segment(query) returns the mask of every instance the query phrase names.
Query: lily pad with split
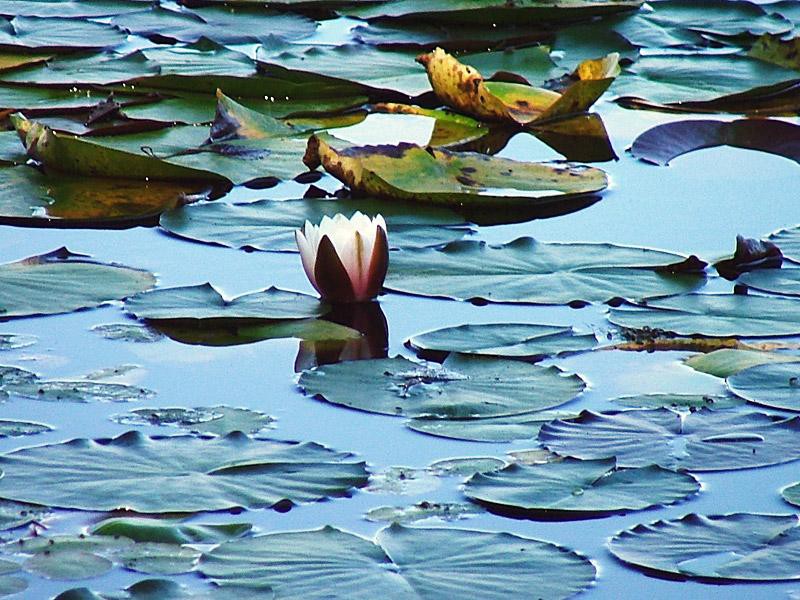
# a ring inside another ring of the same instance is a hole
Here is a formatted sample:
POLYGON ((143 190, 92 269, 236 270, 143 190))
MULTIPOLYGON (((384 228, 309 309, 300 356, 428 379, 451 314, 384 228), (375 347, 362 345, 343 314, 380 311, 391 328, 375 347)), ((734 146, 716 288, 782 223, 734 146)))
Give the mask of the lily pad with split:
POLYGON ((530 466, 515 463, 495 473, 481 473, 473 476, 465 484, 464 493, 468 498, 500 513, 507 512, 518 515, 561 518, 599 516, 606 514, 646 509, 653 506, 674 504, 698 492, 700 488, 699 482, 690 475, 651 465, 637 468, 617 468, 615 459, 585 460, 568 459, 530 466))
POLYGON ((143 513, 191 512, 291 505, 347 495, 352 488, 365 485, 367 477, 364 463, 354 461, 349 454, 334 451, 314 443, 294 443, 254 440, 240 433, 209 439, 186 436, 151 438, 135 432, 129 432, 115 438, 98 440, 78 439, 67 442, 22 449, 0 456, 0 468, 5 473, 0 482, 0 497, 20 501, 81 510, 110 511, 122 508, 143 513), (130 486, 131 479, 138 482, 136 486, 130 486), (156 495, 151 492, 155 487, 160 492, 156 495))
POLYGON ((525 596, 535 589, 537 597, 546 600, 566 598, 585 588, 594 580, 595 570, 589 561, 575 552, 553 544, 505 533, 483 532, 451 528, 408 528, 395 524, 378 532, 373 541, 328 526, 317 530, 271 534, 225 543, 203 555, 199 571, 221 586, 244 584, 257 589, 271 588, 276 595, 300 597, 308 599, 386 597, 406 599, 479 596, 490 600, 525 596), (363 593, 353 592, 352 581, 358 581, 363 593), (326 583, 323 589, 318 585, 321 577, 326 583), (311 569, 317 575, 313 578, 308 576, 311 569))
POLYGON ((800 427, 800 417, 787 418, 755 412, 743 413, 703 409, 682 415, 666 408, 602 413, 583 411, 579 417, 570 421, 556 420, 541 427, 538 440, 546 448, 560 455, 589 460, 616 457, 618 467, 638 467, 654 464, 671 469, 695 471, 713 471, 752 468, 784 463, 800 458, 800 448, 793 442, 800 427))
POLYGON ((385 286, 390 290, 419 295, 464 300, 480 299, 491 302, 555 304, 606 302, 620 298, 642 298, 655 295, 684 294, 705 284, 704 263, 667 252, 608 244, 562 243, 543 243, 530 238, 520 238, 504 245, 489 245, 483 242, 465 241, 454 242, 438 249, 408 249, 392 257, 385 286))
POLYGON ((118 300, 153 287, 155 279, 151 273, 122 266, 97 262, 63 248, 52 252, 0 265, 0 318, 20 317, 71 312, 83 308, 91 308, 114 300, 118 300))
POLYGON ((800 532, 796 515, 773 515, 749 513, 737 513, 722 515, 702 515, 693 513, 676 520, 661 520, 636 526, 618 533, 607 544, 612 554, 622 561, 639 568, 686 578, 696 578, 709 581, 732 581, 769 582, 800 579, 800 566, 797 559, 797 549, 800 544, 800 532))
POLYGON ((417 417, 470 418, 520 414, 557 406, 575 398, 586 386, 580 376, 565 373, 555 366, 541 367, 517 361, 452 354, 441 366, 421 364, 401 357, 355 361, 317 367, 300 374, 299 385, 307 394, 317 396, 331 403, 364 411, 396 416, 417 417))
POLYGON ((406 142, 395 146, 358 146, 321 133, 312 136, 309 140, 304 162, 311 170, 321 166, 359 195, 397 200, 414 201, 469 208, 542 208, 601 191, 607 187, 607 176, 603 171, 592 167, 557 163, 539 163, 523 162, 471 153, 460 153, 434 148, 427 149, 406 142))

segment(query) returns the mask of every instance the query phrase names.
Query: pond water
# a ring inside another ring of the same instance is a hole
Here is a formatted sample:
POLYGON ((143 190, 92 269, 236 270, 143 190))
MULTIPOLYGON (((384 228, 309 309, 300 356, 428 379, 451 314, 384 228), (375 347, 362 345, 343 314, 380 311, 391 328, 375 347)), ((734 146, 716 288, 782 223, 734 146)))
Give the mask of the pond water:
MULTIPOLYGON (((496 456, 536 446, 535 442, 487 443, 457 441, 423 435, 405 428, 401 419, 344 409, 305 396, 296 388, 298 340, 282 339, 229 347, 190 346, 169 339, 139 344, 105 339, 90 329, 97 324, 132 322, 116 303, 94 310, 0 323, 0 332, 37 335, 35 346, 0 353, 0 363, 24 367, 51 378, 80 375, 103 368, 126 364, 138 365, 124 380, 156 391, 146 406, 236 406, 259 410, 278 419, 273 435, 279 439, 310 440, 358 454, 374 473, 395 466, 423 468, 436 460, 453 457, 496 456)), ((756 238, 798 222, 798 165, 786 159, 752 151, 723 148, 699 151, 676 159, 667 167, 655 167, 632 158, 625 150, 636 136, 657 124, 686 117, 623 109, 603 100, 594 108, 603 118, 619 160, 596 165, 608 172, 612 183, 599 202, 575 213, 518 224, 480 227, 475 238, 498 244, 526 235, 542 241, 585 241, 635 245, 697 255, 708 261, 731 254, 737 234, 756 238)), ((444 525, 509 532, 566 545, 589 557, 599 570, 596 583, 580 596, 588 599, 643 598, 778 598, 800 593, 800 583, 714 585, 653 577, 623 565, 607 552, 605 543, 614 533, 639 523, 679 517, 689 512, 716 514, 741 511, 793 514, 778 490, 800 478, 797 462, 764 468, 699 474, 703 492, 678 505, 583 521, 550 522, 510 519, 488 513, 444 525)), ((138 227, 120 231, 21 228, 0 225, 0 261, 7 262, 64 246, 106 262, 117 262, 156 272, 161 287, 210 282, 230 296, 271 286, 312 293, 296 254, 241 251, 180 240, 156 228, 138 227)), ((590 384, 583 396, 561 408, 570 410, 619 408, 608 400, 621 395, 660 392, 721 394, 723 380, 695 372, 681 362, 689 352, 638 353, 615 350, 585 353, 544 361, 580 375, 590 384)), ((387 293, 378 298, 389 327, 389 355, 414 356, 402 343, 413 334, 464 323, 513 322, 568 324, 604 338, 610 329, 604 304, 581 308, 474 304, 387 293)), ((463 501, 458 477, 437 479, 438 487, 404 495, 356 491, 353 497, 299 506, 286 513, 258 509, 238 515, 211 513, 197 517, 204 522, 251 521, 260 532, 315 528, 328 524, 369 537, 383 526, 363 519, 365 511, 383 505, 403 506, 422 501, 463 501)), ((51 403, 13 398, 0 406, 0 417, 45 422, 56 429, 30 438, 0 438, 0 451, 82 437, 110 437, 131 429, 108 419, 136 406, 110 403, 51 403)), ((561 157, 530 135, 518 134, 499 155, 520 160, 554 160, 561 157)), ((300 198, 307 187, 291 181, 267 190, 234 189, 228 197, 237 201, 300 198)), ((101 514, 61 511, 47 524, 52 532, 76 532, 99 518, 101 514)), ((111 591, 144 577, 118 569, 91 582, 92 589, 111 591)), ((30 576, 31 586, 22 597, 47 598, 72 585, 30 576)), ((372 135, 386 142, 385 124, 368 121, 351 134, 359 139, 372 135)), ((706 289, 730 292, 733 284, 715 279, 706 289)), ((327 174, 316 185, 333 191, 340 185, 327 174)), ((140 428, 147 434, 168 434, 175 430, 152 426, 140 428)), ((195 574, 175 578, 193 587, 201 582, 195 574)))

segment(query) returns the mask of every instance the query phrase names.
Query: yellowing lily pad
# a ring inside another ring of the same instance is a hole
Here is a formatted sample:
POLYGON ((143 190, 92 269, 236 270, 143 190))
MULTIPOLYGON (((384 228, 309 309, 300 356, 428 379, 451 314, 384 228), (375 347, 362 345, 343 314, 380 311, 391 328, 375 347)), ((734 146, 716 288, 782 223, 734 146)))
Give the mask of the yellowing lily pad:
POLYGON ((525 207, 549 205, 579 196, 596 193, 606 188, 608 181, 604 171, 592 167, 550 163, 528 163, 470 153, 459 153, 405 143, 394 146, 358 146, 338 139, 328 134, 314 134, 309 140, 304 162, 311 169, 322 166, 357 194, 400 200, 409 200, 467 207, 525 207))

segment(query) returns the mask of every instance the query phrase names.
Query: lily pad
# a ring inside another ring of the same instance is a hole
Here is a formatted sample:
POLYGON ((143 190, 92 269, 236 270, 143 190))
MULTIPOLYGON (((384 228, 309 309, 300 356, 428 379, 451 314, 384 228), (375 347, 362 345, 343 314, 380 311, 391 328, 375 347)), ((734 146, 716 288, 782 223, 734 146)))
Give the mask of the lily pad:
POLYGON ((800 269, 791 269, 773 268, 748 272, 739 276, 737 282, 757 290, 769 293, 790 296, 800 296, 800 269))
POLYGON ((793 227, 779 230, 773 233, 768 236, 768 240, 778 245, 785 257, 795 262, 800 262, 800 227, 793 227))
POLYGON ((50 511, 47 507, 15 502, 6 500, 0 500, 0 530, 8 530, 27 525, 31 523, 40 521, 50 515, 50 511))
POLYGON ((413 505, 402 507, 396 507, 384 506, 371 509, 365 515, 366 520, 374 522, 391 522, 405 524, 431 519, 436 519, 444 521, 453 521, 462 519, 482 513, 483 509, 473 504, 459 503, 444 503, 424 501, 413 505))
POLYGON ((182 522, 172 519, 152 519, 136 517, 118 517, 104 520, 92 527, 90 532, 94 535, 107 536, 121 536, 139 542, 145 542, 167 544, 217 543, 246 535, 252 529, 252 525, 248 523, 198 524, 190 522, 182 522))
POLYGON ((720 349, 707 354, 701 354, 690 357, 684 361, 686 365, 700 372, 722 378, 728 377, 743 370, 754 366, 776 362, 795 362, 800 361, 800 356, 796 356, 771 352, 758 351, 752 350, 720 349))
POLYGON ((137 295, 127 300, 124 309, 138 318, 153 320, 170 319, 301 319, 319 316, 327 312, 327 306, 315 298, 304 294, 282 290, 274 287, 240 296, 227 300, 209 283, 199 285, 160 289, 137 295))
POLYGON ((576 397, 586 386, 579 376, 565 373, 555 366, 545 368, 517 361, 452 354, 441 366, 420 364, 401 357, 355 361, 317 367, 300 374, 299 385, 307 394, 318 396, 331 403, 366 411, 395 416, 461 418, 521 414, 560 405, 576 397))
POLYGON ((0 351, 14 350, 31 346, 37 343, 38 339, 36 336, 23 334, 0 334, 0 351))
POLYGON ((655 464, 671 469, 683 469, 691 471, 710 471, 752 468, 784 463, 800 458, 800 448, 793 442, 800 427, 800 417, 786 418, 753 412, 741 413, 703 409, 683 415, 664 408, 648 410, 634 410, 611 413, 582 412, 578 418, 568 421, 556 420, 541 427, 538 440, 548 449, 558 454, 583 459, 592 459, 616 457, 618 466, 637 467, 655 464))
POLYGON ((74 551, 54 550, 56 551, 37 553, 23 563, 24 570, 46 578, 64 581, 82 580, 100 576, 111 570, 113 563, 106 558, 90 552, 82 551, 74 551))
POLYGON ((800 334, 800 308, 793 299, 731 294, 687 294, 672 298, 649 300, 645 306, 639 307, 623 306, 611 309, 609 319, 613 324, 630 329, 650 328, 672 332, 681 335, 699 335, 715 337, 751 337, 780 336, 800 334))
POLYGON ((134 544, 115 553, 114 558, 126 569, 152 575, 174 575, 187 573, 193 570, 201 554, 199 550, 181 545, 168 543, 143 542, 134 544))
POLYGON ((448 438, 481 442, 507 442, 525 439, 535 439, 542 425, 555 419, 570 419, 578 415, 560 411, 537 411, 537 412, 515 415, 473 419, 456 419, 419 417, 407 421, 406 426, 412 430, 431 435, 448 438))
POLYGON ((0 596, 5 596, 17 594, 27 589, 29 584, 27 580, 20 577, 4 575, 5 576, 0 576, 0 596))
POLYGON ((112 417, 117 422, 127 425, 148 425, 165 426, 170 425, 200 433, 224 436, 232 432, 237 431, 247 434, 254 434, 273 427, 274 419, 266 414, 248 409, 223 406, 186 408, 147 408, 135 409, 129 413, 112 417))
POLYGON ((91 330, 106 339, 113 340, 120 340, 135 343, 151 343, 159 341, 163 339, 164 335, 149 326, 131 323, 110 323, 92 326, 91 330))
POLYGON ((95 262, 62 248, 49 253, 31 257, 12 263, 0 264, 0 317, 6 318, 63 313, 97 306, 151 288, 155 283, 155 277, 147 272, 121 266, 95 262))
MULTIPOLYGON (((215 587, 201 588, 200 590, 193 588, 188 588, 175 581, 166 579, 145 579, 131 585, 119 592, 95 592, 85 587, 69 589, 56 596, 53 600, 225 600, 229 590, 220 591, 215 587)), ((264 591, 257 593, 242 589, 235 590, 236 597, 242 600, 253 600, 265 598, 264 591)))
POLYGON ((256 441, 238 432, 212 439, 184 436, 149 438, 136 432, 129 432, 112 439, 91 440, 78 439, 63 443, 22 449, 0 456, 0 464, 5 476, 0 481, 0 497, 21 501, 82 510, 110 511, 121 508, 145 513, 190 512, 273 506, 277 504, 308 502, 347 494, 349 489, 367 484, 364 463, 352 461, 349 454, 335 452, 317 444, 256 441), (130 480, 138 481, 136 487, 129 484, 130 480))
POLYGON ((238 248, 285 252, 298 251, 293 232, 305 222, 319 223, 324 216, 332 216, 338 213, 350 215, 357 211, 369 215, 380 214, 385 218, 389 232, 389 242, 392 248, 433 246, 460 239, 474 230, 458 215, 449 209, 375 200, 311 200, 301 199, 286 201, 263 200, 244 204, 228 204, 220 202, 203 203, 181 208, 161 215, 160 226, 170 232, 184 238, 238 248))
POLYGON ((466 300, 477 298, 493 302, 552 304, 567 304, 574 301, 605 302, 617 298, 634 298, 685 293, 704 284, 705 276, 703 272, 675 273, 673 267, 685 257, 666 252, 607 244, 561 243, 542 243, 530 238, 520 238, 503 245, 488 245, 484 242, 462 241, 450 243, 440 249, 411 249, 396 254, 392 258, 386 283, 388 289, 412 294, 466 300))
POLYGON ((511 358, 538 360, 550 355, 589 350, 598 345, 594 334, 577 334, 572 327, 549 325, 518 323, 501 323, 497 324, 469 324, 441 329, 413 336, 405 343, 423 357, 434 357, 453 352, 511 358))
POLYGON ((741 119, 733 121, 695 120, 678 121, 662 124, 648 130, 634 140, 631 150, 634 157, 659 165, 664 166, 677 157, 696 150, 724 146, 760 151, 781 156, 800 163, 800 145, 797 141, 800 134, 800 126, 778 120, 760 119, 741 119))
POLYGON ((26 421, 4 419, 0 419, 0 438, 9 437, 17 437, 37 434, 54 430, 48 425, 26 421))
POLYGON ((796 506, 800 506, 800 482, 798 482, 785 488, 781 490, 781 494, 784 500, 796 506))
POLYGON ((414 144, 402 143, 396 146, 358 146, 338 139, 328 134, 314 134, 309 140, 304 162, 311 169, 322 166, 357 194, 396 200, 427 202, 451 206, 511 208, 551 205, 578 196, 600 192, 608 185, 606 174, 597 168, 556 163, 529 163, 471 153, 459 153, 433 148, 427 150, 414 144))
POLYGON ((126 41, 127 35, 119 29, 110 25, 89 20, 51 17, 45 18, 17 16, 10 21, 0 21, 0 46, 18 49, 39 50, 98 50, 119 45, 126 41))
POLYGON ((726 383, 731 392, 750 402, 772 408, 793 411, 800 411, 800 369, 794 362, 781 362, 755 366, 738 372, 728 377, 726 383))
POLYGON ((523 597, 535 589, 537 597, 546 600, 569 597, 588 586, 594 580, 595 570, 588 560, 567 549, 548 543, 503 533, 482 532, 448 528, 408 528, 395 524, 378 532, 374 542, 330 527, 317 530, 273 534, 225 543, 205 554, 201 560, 200 572, 223 586, 242 584, 255 589, 272 588, 277 596, 292 596, 310 599, 327 598, 363 598, 381 596, 401 599, 479 596, 488 599, 523 597), (353 581, 358 581, 361 592, 353 588, 353 581), (327 583, 323 588, 318 585, 321 579, 327 583))
POLYGON ((612 401, 623 406, 638 408, 663 408, 693 410, 704 408, 715 410, 732 408, 744 404, 742 399, 733 395, 699 394, 654 393, 613 398, 612 401))
POLYGON ((618 559, 641 568, 688 578, 699 578, 707 580, 736 580, 769 582, 800 578, 800 568, 796 556, 796 549, 800 541, 800 532, 796 515, 773 515, 746 513, 707 516, 691 513, 679 519, 641 524, 619 533, 610 540, 607 547, 618 559))
POLYGON ((49 402, 76 402, 80 403, 99 402, 129 402, 152 398, 155 394, 150 390, 144 388, 117 383, 108 383, 84 379, 46 380, 32 372, 14 367, 0 367, 0 389, 14 396, 49 402))
POLYGON ((658 505, 674 504, 698 492, 701 486, 693 476, 652 465, 633 469, 617 468, 614 458, 602 460, 581 460, 569 459, 532 466, 513 464, 497 472, 476 474, 465 483, 464 493, 468 498, 499 512, 510 511, 515 514, 527 513, 531 516, 592 516, 643 509, 658 505))

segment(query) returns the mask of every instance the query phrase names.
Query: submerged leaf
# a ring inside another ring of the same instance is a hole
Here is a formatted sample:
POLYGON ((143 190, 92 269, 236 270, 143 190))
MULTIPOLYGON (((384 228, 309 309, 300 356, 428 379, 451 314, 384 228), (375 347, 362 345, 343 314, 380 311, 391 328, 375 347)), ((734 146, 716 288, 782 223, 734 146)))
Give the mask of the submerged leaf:
POLYGON ((175 426, 198 433, 224 436, 234 431, 238 431, 248 434, 255 434, 267 429, 274 427, 274 418, 263 413, 243 408, 236 408, 225 406, 185 408, 180 407, 172 408, 143 408, 133 410, 129 413, 112 417, 114 421, 127 425, 175 426))

